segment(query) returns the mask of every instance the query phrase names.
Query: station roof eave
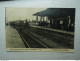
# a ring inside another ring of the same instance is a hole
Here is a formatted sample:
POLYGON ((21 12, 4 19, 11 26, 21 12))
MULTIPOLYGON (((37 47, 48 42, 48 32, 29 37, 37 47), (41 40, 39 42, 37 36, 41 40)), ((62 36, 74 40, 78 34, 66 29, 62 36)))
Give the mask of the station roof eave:
POLYGON ((37 16, 45 16, 52 17, 61 16, 74 15, 75 9, 73 8, 69 9, 71 8, 47 8, 49 9, 39 12, 38 12, 32 15, 37 16))
POLYGON ((38 12, 32 15, 35 16, 45 16, 47 15, 43 15, 43 13, 42 12, 38 12))

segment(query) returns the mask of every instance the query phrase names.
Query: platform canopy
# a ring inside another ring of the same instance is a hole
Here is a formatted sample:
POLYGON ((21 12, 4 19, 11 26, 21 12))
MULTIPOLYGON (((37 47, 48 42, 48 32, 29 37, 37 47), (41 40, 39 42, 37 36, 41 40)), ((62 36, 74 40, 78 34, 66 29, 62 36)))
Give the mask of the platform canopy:
POLYGON ((71 16, 75 15, 75 8, 47 8, 49 9, 39 12, 38 12, 32 15, 37 16, 46 16, 50 17, 59 16, 66 16, 70 15, 71 16))

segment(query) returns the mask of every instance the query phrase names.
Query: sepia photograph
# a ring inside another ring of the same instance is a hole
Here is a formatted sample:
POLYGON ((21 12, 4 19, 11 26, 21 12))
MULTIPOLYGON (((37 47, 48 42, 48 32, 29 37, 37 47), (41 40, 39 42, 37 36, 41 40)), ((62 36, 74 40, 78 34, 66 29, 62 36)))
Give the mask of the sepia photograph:
POLYGON ((34 8, 18 7, 6 7, 5 10, 5 23, 6 39, 6 50, 9 51, 48 51, 63 52, 74 52, 74 44, 75 40, 74 42, 75 25, 75 8, 34 8))

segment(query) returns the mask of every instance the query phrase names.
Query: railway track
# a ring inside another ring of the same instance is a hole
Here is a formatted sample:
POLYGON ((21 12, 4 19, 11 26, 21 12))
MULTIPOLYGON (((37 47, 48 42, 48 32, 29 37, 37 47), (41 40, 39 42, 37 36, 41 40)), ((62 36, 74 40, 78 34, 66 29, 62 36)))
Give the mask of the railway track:
POLYGON ((71 48, 73 48, 74 44, 72 39, 65 38, 60 36, 58 36, 54 34, 49 33, 36 29, 32 32, 34 32, 38 34, 43 36, 44 37, 51 38, 49 39, 56 40, 53 42, 59 43, 65 46, 67 46, 71 48))
POLYGON ((21 31, 21 32, 18 30, 17 30, 24 43, 27 49, 28 48, 49 48, 47 46, 34 37, 30 34, 24 31, 21 31))

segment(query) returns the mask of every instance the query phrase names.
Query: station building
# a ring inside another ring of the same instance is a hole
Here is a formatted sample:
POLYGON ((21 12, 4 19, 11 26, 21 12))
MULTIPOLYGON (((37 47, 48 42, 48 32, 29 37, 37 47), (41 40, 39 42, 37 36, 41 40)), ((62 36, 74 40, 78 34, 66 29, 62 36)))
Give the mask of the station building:
POLYGON ((43 21, 49 21, 50 27, 49 25, 50 28, 62 30, 74 32, 75 24, 75 8, 49 8, 45 10, 40 12, 35 13, 32 15, 36 16, 36 22, 38 22, 39 21, 39 17, 40 17, 40 21, 41 21, 45 22, 43 21), (43 18, 47 17, 46 18, 46 19, 43 18))

